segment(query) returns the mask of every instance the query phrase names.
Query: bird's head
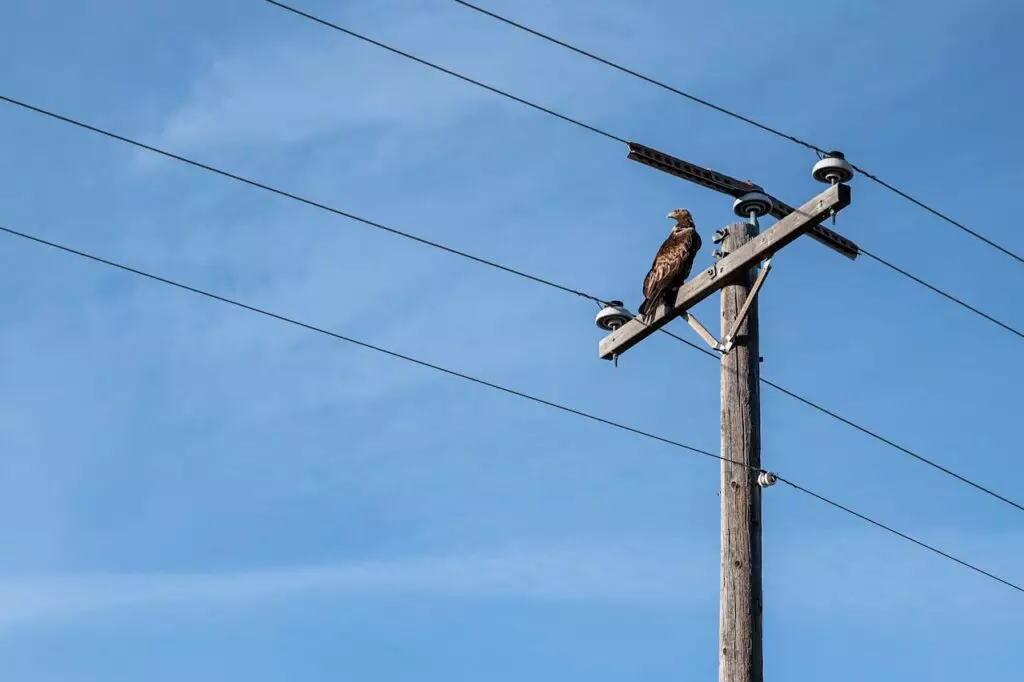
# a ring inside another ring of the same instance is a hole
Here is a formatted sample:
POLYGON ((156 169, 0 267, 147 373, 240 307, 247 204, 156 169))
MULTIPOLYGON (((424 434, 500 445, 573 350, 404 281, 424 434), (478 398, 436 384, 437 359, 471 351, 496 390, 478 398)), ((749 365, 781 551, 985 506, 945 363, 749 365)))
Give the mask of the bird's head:
POLYGON ((673 219, 677 222, 673 228, 674 231, 680 231, 686 229, 691 229, 695 228, 694 222, 690 213, 686 208, 680 208, 674 210, 667 215, 668 219, 673 219))

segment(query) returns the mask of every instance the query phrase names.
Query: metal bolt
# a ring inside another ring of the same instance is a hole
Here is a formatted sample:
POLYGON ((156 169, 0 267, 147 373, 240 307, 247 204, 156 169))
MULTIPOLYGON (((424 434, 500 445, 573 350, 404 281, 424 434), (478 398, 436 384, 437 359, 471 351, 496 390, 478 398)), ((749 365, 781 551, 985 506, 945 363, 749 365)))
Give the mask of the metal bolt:
POLYGON ((726 230, 720 229, 715 231, 712 238, 712 242, 716 244, 721 243, 724 239, 726 235, 726 230))
MULTIPOLYGON (((833 186, 839 183, 840 179, 840 175, 833 173, 826 176, 826 178, 833 186)), ((836 220, 836 212, 834 208, 830 212, 831 222, 834 227, 836 220)), ((842 155, 836 152, 835 154, 839 154, 839 158, 843 158, 842 155)))

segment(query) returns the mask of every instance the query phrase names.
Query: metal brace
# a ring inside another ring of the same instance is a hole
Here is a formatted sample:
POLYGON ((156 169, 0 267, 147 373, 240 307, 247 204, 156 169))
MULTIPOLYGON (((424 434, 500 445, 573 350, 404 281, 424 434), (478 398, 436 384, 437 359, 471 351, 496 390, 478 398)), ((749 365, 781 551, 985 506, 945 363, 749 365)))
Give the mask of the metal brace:
MULTIPOLYGON (((720 342, 689 312, 685 311, 679 314, 713 350, 726 354, 730 352, 735 345, 736 335, 751 307, 770 270, 773 256, 769 256, 765 261, 755 281, 728 334, 720 342)), ((613 356, 613 360, 617 361, 617 357, 613 356)), ((714 265, 710 270, 715 271, 714 265)))
POLYGON ((722 340, 721 344, 723 353, 728 354, 732 349, 735 344, 737 333, 748 313, 750 308, 765 280, 771 268, 772 255, 766 260, 734 322, 728 334, 722 340))
POLYGON ((724 351, 724 347, 694 316, 687 312, 683 312, 680 316, 700 335, 702 339, 710 345, 713 350, 721 352, 724 351))

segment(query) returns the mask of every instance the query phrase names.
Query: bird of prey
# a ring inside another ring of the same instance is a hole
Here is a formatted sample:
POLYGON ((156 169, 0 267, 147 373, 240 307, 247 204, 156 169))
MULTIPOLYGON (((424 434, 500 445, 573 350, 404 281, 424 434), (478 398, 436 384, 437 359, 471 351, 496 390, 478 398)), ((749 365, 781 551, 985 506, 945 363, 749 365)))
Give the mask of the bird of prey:
POLYGON ((649 321, 654 314, 659 304, 665 300, 667 294, 674 293, 689 275, 696 255, 702 243, 691 215, 687 209, 677 209, 668 214, 668 218, 675 219, 676 223, 668 237, 658 250, 650 270, 643 283, 643 293, 645 298, 639 309, 639 314, 649 321))

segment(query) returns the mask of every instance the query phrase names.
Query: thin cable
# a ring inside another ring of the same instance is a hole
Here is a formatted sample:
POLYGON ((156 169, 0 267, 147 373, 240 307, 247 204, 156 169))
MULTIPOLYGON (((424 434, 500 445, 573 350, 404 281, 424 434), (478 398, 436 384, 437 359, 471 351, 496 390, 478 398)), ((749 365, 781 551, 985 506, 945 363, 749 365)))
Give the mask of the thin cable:
POLYGON ((295 8, 273 0, 266 0, 268 3, 313 21, 421 64, 510 99, 616 141, 627 145, 628 141, 611 133, 554 111, 521 98, 499 89, 450 70, 444 67, 395 48, 295 8))
MULTIPOLYGON (((791 398, 800 402, 858 431, 921 462, 1005 503, 1023 512, 1024 506, 941 465, 881 435, 782 386, 762 376, 758 376, 761 382, 791 398)), ((669 331, 664 328, 659 329, 669 336, 712 358, 720 358, 715 353, 669 331)))
POLYGON ((224 303, 342 341, 459 378, 606 425, 717 460, 760 471, 749 465, 717 454, 623 424, 512 389, 466 374, 346 336, 296 319, 150 273, 33 235, 0 225, 0 231, 157 282, 224 303))
POLYGON ((888 532, 915 544, 947 559, 1020 592, 1024 593, 1024 587, 1004 579, 977 566, 960 559, 871 518, 852 509, 818 494, 778 475, 778 480, 805 494, 888 532))
POLYGON ((877 177, 877 176, 858 166, 851 164, 854 169, 871 180, 930 213, 960 229, 990 246, 1024 264, 1024 257, 1000 245, 952 218, 877 177))
MULTIPOLYGON (((789 134, 727 109, 650 77, 606 59, 534 29, 463 0, 453 0, 458 4, 560 46, 581 55, 697 103, 814 151, 820 155, 827 153, 823 148, 789 134)), ((1024 257, 998 244, 945 214, 886 182, 867 170, 853 164, 853 168, 874 182, 972 236, 1023 264, 1024 257)))
POLYGON ((56 113, 0 94, 0 100, 72 125, 184 163, 251 186, 360 223, 500 270, 603 304, 602 300, 585 293, 515 269, 415 235, 312 200, 186 157, 56 113))
MULTIPOLYGON (((345 34, 367 42, 445 73, 498 94, 525 105, 587 129, 611 139, 628 144, 625 139, 603 130, 594 127, 513 95, 440 66, 367 37, 358 33, 281 3, 274 0, 264 0, 269 3, 287 10, 317 23, 339 31, 345 34)), ((950 294, 945 296, 951 301, 962 305, 967 309, 994 323, 1019 335, 1022 333, 971 306, 965 304, 950 294)), ((936 291, 937 288, 926 283, 918 277, 910 276, 912 280, 936 291)))
POLYGON ((936 287, 913 275, 899 267, 864 249, 860 249, 861 253, 898 273, 911 279, 932 291, 986 319, 1020 337, 1024 339, 1024 333, 1004 323, 969 304, 936 287))
POLYGON ((879 441, 970 486, 1024 512, 1024 506, 993 491, 931 460, 908 449, 840 415, 810 401, 779 385, 762 377, 762 382, 779 391, 879 441))
POLYGON ((606 59, 510 19, 463 0, 453 0, 468 8, 543 39, 622 72, 640 79, 668 91, 770 133, 800 145, 821 154, 827 153, 824 149, 775 128, 766 125, 660 81, 606 59))
MULTIPOLYGON (((545 406, 704 456, 736 465, 761 473, 764 469, 724 457, 709 451, 691 446, 573 408, 550 401, 454 370, 393 351, 280 314, 191 286, 39 237, 0 225, 0 231, 42 245, 191 293, 195 294, 341 341, 348 343, 477 384, 545 406)), ((853 515, 863 520, 1014 589, 1024 592, 1023 588, 907 535, 781 477, 777 479, 809 496, 853 515)))
MULTIPOLYGON (((175 160, 324 211, 353 220, 365 225, 474 261, 546 286, 590 300, 601 306, 608 305, 606 301, 588 293, 476 256, 358 216, 353 214, 233 173, 80 121, 0 94, 0 100, 31 111, 175 160)), ((1012 501, 937 464, 829 410, 762 377, 761 381, 785 394, 851 426, 885 444, 889 445, 961 480, 1019 509, 1023 506, 1012 501)), ((662 327, 660 332, 710 357, 718 359, 718 355, 662 327)))
POLYGON ((667 329, 663 327, 658 330, 659 331, 684 344, 714 359, 719 360, 721 356, 693 342, 667 330, 667 329))

